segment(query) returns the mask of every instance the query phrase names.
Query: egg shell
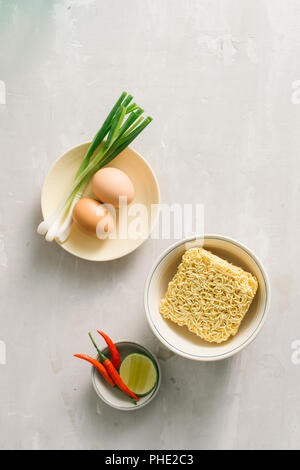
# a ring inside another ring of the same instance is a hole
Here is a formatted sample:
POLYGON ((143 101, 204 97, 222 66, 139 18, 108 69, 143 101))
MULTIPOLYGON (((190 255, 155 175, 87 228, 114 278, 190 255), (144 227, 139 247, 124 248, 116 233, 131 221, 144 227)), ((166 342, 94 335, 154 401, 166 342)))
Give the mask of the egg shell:
POLYGON ((74 208, 73 213, 73 220, 76 225, 85 233, 91 236, 98 238, 106 238, 112 231, 114 227, 114 221, 112 216, 104 206, 99 202, 91 198, 81 198, 77 203, 74 208), (96 230, 98 225, 98 231, 96 230))
POLYGON ((130 204, 133 200, 135 196, 135 192, 133 184, 129 177, 122 171, 118 169, 114 168, 104 168, 95 173, 92 180, 92 186, 94 195, 101 201, 104 203, 113 205, 115 207, 119 207, 119 198, 123 196, 127 197, 127 204, 130 204))

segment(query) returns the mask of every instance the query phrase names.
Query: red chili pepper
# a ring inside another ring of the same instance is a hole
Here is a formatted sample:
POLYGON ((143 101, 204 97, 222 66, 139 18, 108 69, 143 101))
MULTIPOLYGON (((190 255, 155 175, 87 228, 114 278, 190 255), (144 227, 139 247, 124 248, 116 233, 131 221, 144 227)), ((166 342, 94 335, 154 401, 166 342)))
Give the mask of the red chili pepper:
POLYGON ((98 348, 90 332, 89 334, 90 338, 98 353, 104 365, 110 376, 116 385, 126 394, 132 398, 136 401, 140 400, 139 399, 126 385, 121 378, 113 364, 98 348))
POLYGON ((105 342, 106 342, 111 354, 113 364, 117 370, 120 366, 120 355, 115 345, 108 335, 107 336, 104 332, 97 330, 98 333, 104 338, 105 342))
POLYGON ((101 357, 104 365, 110 376, 117 386, 125 393, 135 400, 138 401, 139 399, 126 385, 121 378, 113 364, 107 357, 102 354, 101 357))
POLYGON ((92 364, 101 374, 107 382, 107 383, 113 387, 115 386, 115 384, 106 369, 100 362, 93 358, 89 356, 81 354, 75 354, 74 356, 82 359, 92 364))

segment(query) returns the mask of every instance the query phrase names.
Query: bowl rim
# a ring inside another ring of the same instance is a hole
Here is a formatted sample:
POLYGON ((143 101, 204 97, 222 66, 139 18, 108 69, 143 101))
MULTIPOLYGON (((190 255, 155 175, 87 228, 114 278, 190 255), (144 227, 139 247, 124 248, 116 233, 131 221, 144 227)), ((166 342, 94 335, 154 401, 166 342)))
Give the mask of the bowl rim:
POLYGON ((182 357, 193 360, 207 362, 221 360, 228 358, 239 352, 251 343, 255 339, 265 323, 269 310, 271 299, 271 291, 269 277, 262 263, 256 255, 246 246, 233 238, 217 234, 203 234, 198 236, 196 235, 184 238, 174 243, 162 252, 162 253, 155 261, 146 279, 144 290, 144 306, 148 322, 154 334, 166 347, 182 357), (168 341, 157 328, 153 321, 150 311, 148 298, 149 296, 149 290, 154 274, 161 263, 170 253, 183 244, 197 239, 201 240, 212 239, 216 239, 228 242, 244 250, 257 264, 264 280, 266 296, 262 314, 259 323, 255 329, 247 339, 243 343, 226 353, 218 354, 211 356, 195 355, 177 348, 170 343, 168 341))
MULTIPOLYGON (((128 407, 118 405, 108 400, 102 395, 100 390, 96 383, 95 378, 96 369, 91 365, 91 375, 92 383, 94 390, 99 398, 105 403, 111 407, 118 410, 123 411, 133 411, 142 408, 148 404, 154 399, 157 394, 161 384, 161 368, 158 359, 154 353, 150 350, 144 346, 139 343, 133 341, 124 340, 113 343, 117 346, 122 344, 127 345, 137 346, 140 348, 154 360, 157 370, 158 374, 158 378, 157 383, 154 389, 150 392, 149 397, 142 397, 147 399, 139 404, 128 407)), ((108 348, 103 348, 102 352, 106 350, 108 348)), ((97 353, 94 357, 98 357, 97 353)))
MULTIPOLYGON (((160 212, 161 196, 161 192, 157 177, 150 163, 138 152, 132 147, 128 145, 128 148, 134 152, 144 163, 149 169, 153 177, 155 184, 157 192, 158 201, 156 204, 158 208, 157 212, 153 220, 152 219, 152 224, 148 232, 147 238, 141 239, 139 244, 131 249, 131 250, 119 256, 115 256, 108 259, 95 259, 78 254, 66 247, 64 243, 60 243, 55 239, 54 241, 62 248, 67 252, 76 257, 82 259, 89 261, 96 262, 107 262, 112 261, 123 258, 133 252, 137 249, 149 238, 155 227, 157 223, 160 212)), ((92 141, 84 141, 84 142, 69 148, 64 153, 57 157, 48 170, 44 179, 42 187, 40 196, 40 200, 41 210, 43 218, 45 217, 44 213, 43 204, 43 198, 45 190, 45 185, 47 177, 54 168, 60 159, 61 159, 68 153, 77 148, 85 145, 89 145, 92 141)))

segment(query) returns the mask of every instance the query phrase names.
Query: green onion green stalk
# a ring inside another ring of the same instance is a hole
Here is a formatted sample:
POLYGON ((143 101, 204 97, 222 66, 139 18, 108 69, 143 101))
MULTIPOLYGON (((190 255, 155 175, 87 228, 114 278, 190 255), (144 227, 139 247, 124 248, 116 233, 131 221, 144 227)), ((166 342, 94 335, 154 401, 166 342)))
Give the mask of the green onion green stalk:
POLYGON ((45 220, 40 223, 37 230, 38 234, 45 235, 46 241, 52 241, 56 238, 59 242, 63 243, 68 237, 70 233, 72 225, 72 216, 73 210, 76 204, 82 197, 86 187, 94 173, 109 163, 133 141, 145 128, 152 121, 151 117, 142 117, 144 110, 135 103, 130 104, 133 97, 124 91, 111 110, 100 129, 95 136, 88 149, 86 154, 81 163, 71 187, 63 200, 53 214, 45 220))

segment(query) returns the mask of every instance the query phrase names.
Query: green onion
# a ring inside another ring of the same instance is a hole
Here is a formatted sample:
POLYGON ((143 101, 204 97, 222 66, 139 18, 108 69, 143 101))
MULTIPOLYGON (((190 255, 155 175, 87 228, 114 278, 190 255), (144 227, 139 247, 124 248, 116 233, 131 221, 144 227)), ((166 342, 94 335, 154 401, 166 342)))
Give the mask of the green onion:
POLYGON ((55 213, 40 223, 37 230, 39 234, 45 235, 46 241, 52 241, 56 238, 61 242, 65 241, 70 233, 72 225, 72 215, 74 207, 83 194, 90 180, 94 173, 109 163, 133 141, 144 129, 152 120, 151 116, 146 118, 142 117, 143 111, 136 103, 129 104, 133 97, 125 92, 123 92, 115 104, 91 143, 79 167, 72 185, 65 197, 56 210, 55 213))

